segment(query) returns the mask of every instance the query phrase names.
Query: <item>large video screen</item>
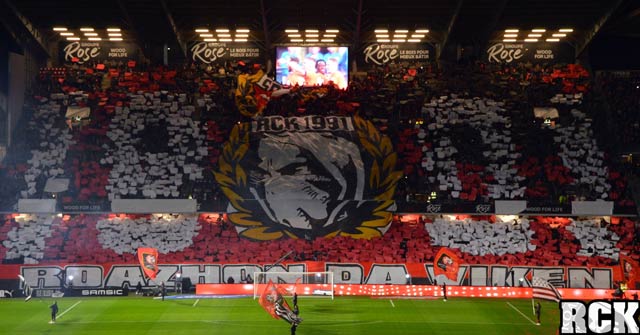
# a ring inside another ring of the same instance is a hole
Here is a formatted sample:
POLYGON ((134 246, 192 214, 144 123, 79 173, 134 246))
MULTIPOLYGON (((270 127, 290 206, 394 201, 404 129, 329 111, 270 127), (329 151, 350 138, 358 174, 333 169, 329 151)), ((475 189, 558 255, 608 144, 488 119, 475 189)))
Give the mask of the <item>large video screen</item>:
POLYGON ((312 47, 288 46, 288 47, 276 47, 276 81, 284 85, 297 86, 310 86, 327 85, 331 83, 341 89, 346 89, 348 84, 348 47, 312 47))

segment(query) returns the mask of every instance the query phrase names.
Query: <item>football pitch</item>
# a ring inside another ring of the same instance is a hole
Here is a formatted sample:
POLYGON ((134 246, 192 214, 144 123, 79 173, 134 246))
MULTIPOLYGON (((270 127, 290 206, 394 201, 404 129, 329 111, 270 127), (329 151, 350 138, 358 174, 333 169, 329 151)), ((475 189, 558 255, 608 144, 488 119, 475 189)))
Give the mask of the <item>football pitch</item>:
MULTIPOLYGON (((0 299, 0 334, 62 334, 66 335, 109 334, 226 334, 230 335, 247 334, 290 334, 289 325, 285 321, 273 319, 252 297, 212 299, 168 299, 163 301, 145 297, 124 297, 120 298, 57 298, 59 309, 57 324, 49 324, 51 298, 34 298, 26 303, 21 299, 0 299)), ((559 322, 559 311, 556 303, 542 302, 542 326, 536 326, 530 300, 510 299, 482 299, 452 298, 447 301, 430 299, 406 299, 357 297, 313 298, 299 297, 300 315, 304 320, 298 328, 297 334, 365 334, 369 335, 412 334, 448 335, 463 334, 502 335, 555 335, 559 322)))

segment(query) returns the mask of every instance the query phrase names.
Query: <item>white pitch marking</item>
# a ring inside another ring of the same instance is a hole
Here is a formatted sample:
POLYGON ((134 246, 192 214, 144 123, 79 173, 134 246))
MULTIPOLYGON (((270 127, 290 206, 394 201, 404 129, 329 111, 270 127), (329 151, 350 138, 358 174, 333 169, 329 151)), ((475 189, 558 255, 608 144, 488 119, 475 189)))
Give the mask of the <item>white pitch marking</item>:
POLYGON ((389 300, 391 304, 395 309, 395 306, 392 300, 391 299, 389 300))
POLYGON ((197 299, 192 306, 193 307, 195 307, 198 303, 200 299, 197 299))
POLYGON ((77 302, 67 309, 58 315, 56 319, 60 318, 65 314, 82 302, 83 301, 79 301, 77 302))
POLYGON ((511 307, 511 308, 515 310, 521 315, 533 324, 536 325, 536 322, 535 322, 528 317, 518 309, 509 302, 506 303, 511 307))

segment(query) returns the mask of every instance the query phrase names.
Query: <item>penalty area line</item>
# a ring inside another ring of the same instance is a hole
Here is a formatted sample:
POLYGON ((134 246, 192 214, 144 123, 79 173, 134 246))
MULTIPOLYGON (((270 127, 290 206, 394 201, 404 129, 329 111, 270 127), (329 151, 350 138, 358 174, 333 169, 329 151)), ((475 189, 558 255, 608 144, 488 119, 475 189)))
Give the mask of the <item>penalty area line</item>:
POLYGON ((536 325, 536 322, 535 322, 528 317, 517 308, 509 302, 507 302, 507 306, 508 305, 513 309, 516 311, 526 319, 532 323, 532 324, 536 325))
POLYGON ((79 301, 77 302, 67 309, 58 315, 56 318, 57 319, 61 318, 61 317, 74 308, 83 301, 79 301))
POLYGON ((196 307, 196 306, 198 303, 200 299, 197 299, 192 306, 192 307, 196 307))
POLYGON ((395 305, 391 299, 389 300, 393 308, 395 308, 395 305))

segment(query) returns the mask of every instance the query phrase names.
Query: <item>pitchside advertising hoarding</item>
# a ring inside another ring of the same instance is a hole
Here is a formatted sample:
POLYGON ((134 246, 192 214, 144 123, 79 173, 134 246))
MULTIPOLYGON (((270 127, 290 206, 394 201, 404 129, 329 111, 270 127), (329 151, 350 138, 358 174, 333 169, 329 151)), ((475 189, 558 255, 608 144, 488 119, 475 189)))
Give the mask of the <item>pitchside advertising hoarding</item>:
POLYGON ((357 55, 358 64, 364 67, 370 67, 383 66, 389 63, 406 61, 411 62, 426 62, 432 60, 435 56, 435 49, 432 45, 424 43, 370 43, 364 47, 363 51, 357 55))
POLYGON ((139 60, 139 49, 134 43, 105 41, 77 41, 73 42, 61 42, 59 50, 60 63, 74 63, 83 64, 89 62, 120 61, 125 62, 131 60, 139 60))
POLYGON ((249 43, 239 43, 231 42, 227 43, 223 42, 208 42, 199 41, 195 42, 190 42, 188 49, 188 58, 195 63, 201 63, 208 64, 229 61, 249 60, 251 61, 260 60, 263 54, 259 47, 257 45, 249 43))
POLYGON ((574 59, 574 48, 567 43, 546 43, 504 42, 501 41, 490 44, 485 53, 484 60, 490 63, 504 64, 519 63, 573 63, 574 59))

